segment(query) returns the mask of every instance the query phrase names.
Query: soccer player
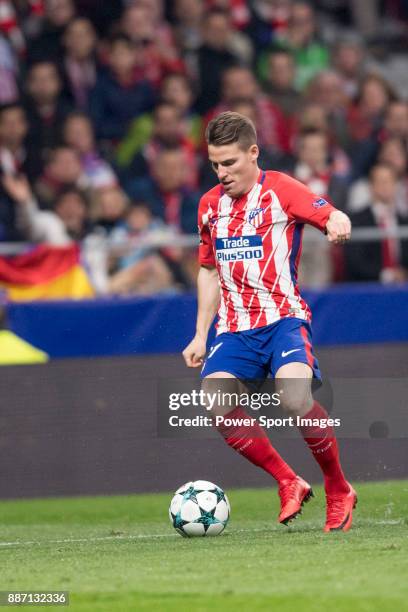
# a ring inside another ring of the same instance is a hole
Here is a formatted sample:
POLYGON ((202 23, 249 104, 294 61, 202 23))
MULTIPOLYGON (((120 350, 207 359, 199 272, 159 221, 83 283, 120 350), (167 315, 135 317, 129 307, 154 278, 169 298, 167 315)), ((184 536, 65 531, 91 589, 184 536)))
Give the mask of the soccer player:
MULTIPOLYGON (((201 198, 198 212, 200 269, 198 276, 198 306, 196 335, 182 353, 188 367, 202 367, 203 389, 213 389, 217 379, 239 385, 239 381, 265 379, 269 374, 279 380, 282 407, 288 414, 310 420, 311 425, 299 427, 304 439, 323 472, 327 505, 325 531, 339 530, 348 531, 352 522, 352 511, 357 501, 356 493, 343 474, 333 427, 320 427, 322 420, 328 418, 326 410, 312 398, 311 387, 312 378, 321 379, 318 363, 312 348, 309 308, 301 296, 297 284, 297 269, 300 256, 303 226, 306 222, 326 233, 329 242, 342 243, 350 238, 351 226, 349 218, 299 182, 281 172, 260 170, 257 163, 259 153, 255 128, 251 120, 235 112, 224 112, 210 122, 206 131, 209 158, 220 183, 201 198), (218 310, 217 336, 205 360, 207 334, 218 310)), ((299 514, 303 505, 313 494, 310 484, 295 473, 274 448, 258 422, 249 427, 242 421, 249 416, 238 406, 226 413, 237 425, 217 427, 227 444, 251 462, 267 471, 278 483, 281 506, 279 521, 285 525, 299 514)))

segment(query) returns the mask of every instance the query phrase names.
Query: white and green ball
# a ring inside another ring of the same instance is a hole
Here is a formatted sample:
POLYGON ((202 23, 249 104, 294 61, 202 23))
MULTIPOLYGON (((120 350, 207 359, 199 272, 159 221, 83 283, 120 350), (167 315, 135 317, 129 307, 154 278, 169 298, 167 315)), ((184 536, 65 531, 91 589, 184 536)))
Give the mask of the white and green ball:
POLYGON ((219 535, 224 529, 229 519, 230 513, 230 505, 227 496, 221 488, 210 482, 203 480, 198 480, 193 482, 189 482, 180 487, 175 493, 171 501, 169 511, 169 517, 173 526, 179 534, 185 537, 212 536, 219 535))

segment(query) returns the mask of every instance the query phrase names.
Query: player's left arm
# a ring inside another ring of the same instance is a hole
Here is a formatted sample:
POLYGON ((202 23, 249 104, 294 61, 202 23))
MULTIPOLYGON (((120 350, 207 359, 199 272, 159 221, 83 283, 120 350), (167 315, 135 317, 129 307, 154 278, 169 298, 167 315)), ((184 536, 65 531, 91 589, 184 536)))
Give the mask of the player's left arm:
POLYGON ((279 184, 281 196, 281 201, 285 211, 290 217, 299 222, 310 224, 326 234, 329 242, 336 244, 340 244, 350 239, 351 233, 351 222, 348 216, 344 213, 336 208, 325 199, 315 194, 311 191, 303 184, 296 180, 286 175, 282 175, 279 184))

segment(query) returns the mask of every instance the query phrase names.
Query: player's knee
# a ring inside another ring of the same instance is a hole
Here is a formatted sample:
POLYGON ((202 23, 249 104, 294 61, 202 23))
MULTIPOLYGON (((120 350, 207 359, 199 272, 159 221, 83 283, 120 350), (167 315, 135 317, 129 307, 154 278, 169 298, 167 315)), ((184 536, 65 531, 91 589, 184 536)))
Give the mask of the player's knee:
POLYGON ((282 410, 289 416, 295 417, 298 416, 302 416, 309 412, 313 404, 313 400, 310 394, 304 394, 300 395, 295 393, 291 394, 289 393, 283 393, 280 397, 280 405, 282 410))
POLYGON ((277 380, 277 390, 279 394, 281 408, 289 417, 302 416, 310 410, 313 404, 313 400, 311 392, 311 387, 310 380, 305 378, 288 378, 277 380))
POLYGON ((210 416, 224 416, 239 405, 239 395, 240 389, 238 380, 230 375, 230 378, 211 375, 203 379, 201 388, 203 392, 203 398, 206 410, 208 411, 210 416))

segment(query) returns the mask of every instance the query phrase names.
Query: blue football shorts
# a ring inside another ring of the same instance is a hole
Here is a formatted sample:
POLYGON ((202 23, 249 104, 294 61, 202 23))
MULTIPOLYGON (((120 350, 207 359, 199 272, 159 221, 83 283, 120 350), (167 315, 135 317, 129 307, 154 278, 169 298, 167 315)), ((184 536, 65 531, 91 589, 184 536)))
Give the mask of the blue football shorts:
POLYGON ((227 372, 242 380, 263 380, 270 375, 274 377, 281 366, 294 362, 300 362, 309 365, 313 371, 313 377, 321 381, 321 374, 317 360, 313 352, 311 326, 307 321, 294 318, 284 318, 270 325, 240 332, 228 332, 218 335, 213 342, 203 365, 201 375, 202 379, 215 372, 227 372))

